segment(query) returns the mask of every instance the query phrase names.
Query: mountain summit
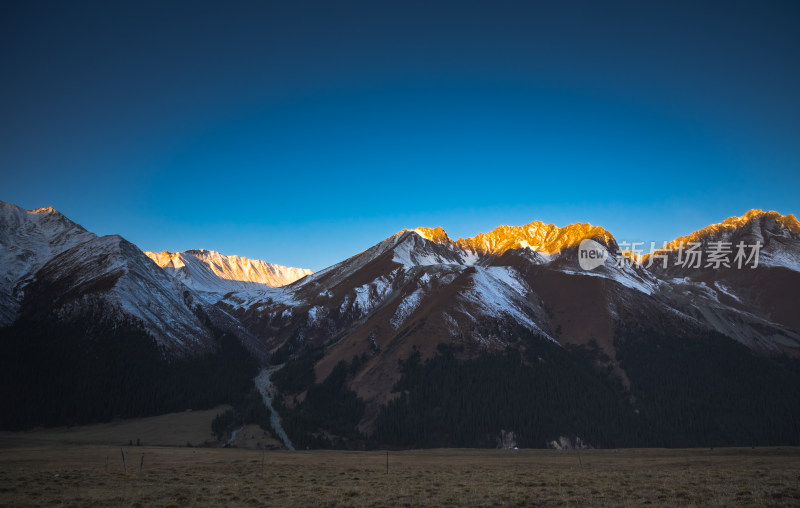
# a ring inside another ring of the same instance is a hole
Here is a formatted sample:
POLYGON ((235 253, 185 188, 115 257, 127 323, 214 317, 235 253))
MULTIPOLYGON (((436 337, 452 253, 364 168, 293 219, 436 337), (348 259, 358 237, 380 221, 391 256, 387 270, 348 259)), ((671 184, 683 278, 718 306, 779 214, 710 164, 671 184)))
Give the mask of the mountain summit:
MULTIPOLYGON (((3 203, 0 209, 0 241, 3 270, 0 282, 0 340, 18 361, 7 361, 8 408, 22 403, 31 413, 5 420, 7 425, 41 424, 42 411, 20 399, 20 378, 38 387, 37 356, 60 352, 45 364, 53 366, 69 351, 100 351, 74 360, 80 372, 101 369, 109 355, 120 365, 135 357, 140 372, 158 372, 159 386, 175 371, 170 401, 187 401, 193 384, 221 382, 215 375, 256 377, 249 369, 237 371, 231 359, 273 367, 276 406, 291 440, 297 447, 434 446, 493 446, 500 433, 512 430, 524 446, 546 446, 550 441, 578 440, 597 446, 682 446, 798 444, 800 413, 800 322, 796 310, 800 297, 800 226, 794 216, 754 210, 676 239, 661 250, 632 262, 608 230, 588 224, 503 226, 471 238, 452 240, 442 228, 403 230, 360 253, 316 273, 204 250, 145 254, 119 236, 97 237, 51 209, 25 210, 3 203), (581 262, 585 240, 603 256, 589 269, 581 262), (738 264, 734 255, 740 243, 748 259, 738 264), (685 263, 690 247, 698 262, 685 263)), ((65 390, 86 385, 85 374, 73 373, 81 382, 73 385, 66 376, 56 380, 65 390)), ((135 415, 166 408, 148 403, 136 405, 135 415)), ((222 391, 202 403, 221 402, 222 391)), ((65 419, 50 410, 48 418, 63 423, 65 419)))
POLYGON ((309 269, 292 268, 237 256, 226 256, 216 252, 202 249, 198 249, 175 253, 165 251, 160 253, 144 252, 147 256, 168 273, 189 287, 199 291, 224 294, 233 291, 260 290, 287 285, 313 273, 309 269))
POLYGON ((50 207, 29 210, 25 210, 15 205, 0 201, 0 326, 7 325, 15 321, 24 287, 41 267, 53 257, 79 244, 95 239, 97 237, 50 207))
POLYGON ((488 233, 480 233, 473 237, 463 238, 453 241, 441 227, 431 228, 420 227, 412 230, 426 239, 436 243, 456 246, 461 249, 473 252, 480 255, 501 255, 509 250, 526 248, 548 255, 557 254, 568 248, 576 247, 584 239, 593 239, 603 244, 608 245, 614 242, 613 236, 602 227, 579 223, 561 227, 551 224, 546 224, 539 221, 535 221, 525 226, 499 226, 488 233))
MULTIPOLYGON (((781 266, 796 271, 800 271, 800 223, 793 214, 782 215, 774 211, 766 212, 754 209, 738 217, 730 217, 719 224, 713 224, 687 235, 675 239, 660 250, 661 254, 668 253, 675 257, 676 250, 688 248, 692 244, 697 244, 705 249, 714 244, 718 245, 722 243, 726 249, 734 249, 741 243, 745 245, 759 245, 758 259, 760 264, 768 266, 781 266)), ((645 256, 643 261, 647 261, 650 256, 645 256)))

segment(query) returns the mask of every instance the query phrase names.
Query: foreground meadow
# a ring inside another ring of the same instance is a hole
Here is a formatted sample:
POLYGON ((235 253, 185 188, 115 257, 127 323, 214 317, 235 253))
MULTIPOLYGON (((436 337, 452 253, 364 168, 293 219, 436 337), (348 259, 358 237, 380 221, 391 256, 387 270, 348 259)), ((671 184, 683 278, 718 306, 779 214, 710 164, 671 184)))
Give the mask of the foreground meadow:
POLYGON ((307 451, 298 452, 227 449, 81 445, 13 446, 7 438, 0 452, 0 506, 26 506, 480 506, 800 506, 800 450, 792 448, 661 450, 610 450, 572 451, 525 450, 431 450, 390 452, 382 452, 307 451))

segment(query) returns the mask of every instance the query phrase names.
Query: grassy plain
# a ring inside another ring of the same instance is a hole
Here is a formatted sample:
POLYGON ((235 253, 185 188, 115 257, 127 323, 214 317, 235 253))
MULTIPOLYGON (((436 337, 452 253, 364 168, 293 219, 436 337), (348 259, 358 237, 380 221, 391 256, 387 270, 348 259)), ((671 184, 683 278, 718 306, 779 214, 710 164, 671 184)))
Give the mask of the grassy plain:
POLYGON ((386 452, 306 451, 297 452, 210 448, 116 447, 97 445, 65 445, 27 446, 23 443, 0 450, 0 506, 28 506, 420 506, 800 506, 800 450, 791 448, 663 450, 583 450, 579 459, 574 451, 525 450, 516 451, 451 449, 389 452, 389 469, 386 473, 386 452), (127 469, 123 469, 121 452, 125 452, 127 469))
MULTIPOLYGON (((800 448, 691 449, 687 450, 639 449, 570 451, 442 449, 388 452, 388 474, 386 452, 310 451, 295 452, 236 448, 200 448, 196 445, 212 440, 209 422, 222 408, 66 429, 48 429, 17 433, 0 432, 0 506, 106 506, 110 507, 255 506, 295 507, 520 506, 800 506, 800 448), (127 446, 138 438, 144 446, 127 446)), ((241 431, 235 443, 254 446, 267 436, 254 426, 241 431)))
POLYGON ((0 449, 17 446, 80 445, 126 445, 131 441, 135 444, 138 439, 142 445, 157 446, 184 446, 188 444, 195 446, 216 440, 211 430, 211 422, 218 413, 222 413, 231 406, 222 405, 210 410, 181 412, 152 417, 112 421, 108 423, 71 427, 36 429, 25 432, 0 432, 0 449))

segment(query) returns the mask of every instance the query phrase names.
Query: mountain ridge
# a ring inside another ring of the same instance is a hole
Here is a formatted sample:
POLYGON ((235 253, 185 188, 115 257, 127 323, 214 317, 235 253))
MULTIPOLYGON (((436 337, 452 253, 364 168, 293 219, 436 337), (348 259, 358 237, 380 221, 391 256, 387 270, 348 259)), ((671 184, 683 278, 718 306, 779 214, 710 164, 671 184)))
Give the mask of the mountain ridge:
POLYGON ((13 204, 0 201, 0 267, 0 326, 10 324, 14 320, 19 307, 19 294, 27 282, 49 259, 74 246, 96 238, 95 234, 89 232, 51 207, 26 210, 13 204))
MULTIPOLYGON (((687 375, 682 365, 702 364, 701 369, 727 376, 715 364, 694 358, 707 351, 751 365, 756 384, 769 378, 757 373, 771 365, 793 387, 792 358, 800 358, 800 322, 794 309, 800 300, 800 265, 792 262, 800 252, 795 216, 755 210, 681 238, 701 238, 704 248, 716 242, 757 241, 764 245, 760 264, 692 268, 677 265, 678 248, 668 253, 671 266, 633 262, 620 251, 616 239, 604 228, 583 223, 561 227, 536 221, 523 226, 502 226, 466 239, 452 240, 442 228, 405 229, 336 264, 314 273, 284 272, 300 277, 279 286, 269 286, 275 265, 200 249, 176 253, 145 253, 119 236, 98 237, 46 209, 36 213, 4 206, 0 222, 0 243, 7 258, 33 251, 10 271, 14 290, 0 296, 18 302, 16 312, 27 320, 96 319, 107 327, 140 322, 162 349, 179 355, 214 354, 220 332, 230 334, 263 366, 285 366, 275 374, 284 381, 274 407, 295 426, 286 428, 296 445, 363 447, 365 436, 384 436, 388 443, 483 445, 494 440, 486 429, 470 434, 475 441, 450 440, 446 431, 437 430, 437 441, 412 439, 392 427, 387 411, 407 421, 414 414, 436 414, 435 408, 420 406, 426 385, 446 382, 440 378, 421 383, 407 376, 440 373, 443 361, 453 376, 467 375, 454 362, 467 368, 502 369, 485 378, 497 380, 504 368, 523 369, 515 378, 549 382, 531 370, 544 361, 563 366, 547 369, 559 394, 577 397, 564 383, 579 369, 582 386, 604 400, 615 400, 615 411, 659 412, 649 401, 661 390, 640 363, 660 347, 674 356, 662 358, 676 374, 687 375), (581 242, 587 238, 608 253, 604 262, 590 271, 581 265, 581 242), (352 413, 341 420, 326 416, 337 398, 352 413), (44 236, 37 236, 41 216, 54 220, 44 236), (305 382, 286 380, 296 375, 305 382)), ((553 415, 547 439, 587 432, 600 444, 629 443, 609 427, 599 434, 575 428, 565 414, 553 415)), ((531 413, 497 408, 511 417, 522 436, 543 436, 530 428, 531 413)), ((705 414, 709 427, 694 430, 696 443, 719 442, 702 436, 721 425, 705 414)), ((674 445, 682 441, 665 440, 641 429, 640 443, 674 445)), ((754 416, 755 399, 743 406, 754 425, 775 424, 754 416)), ((635 426, 651 417, 631 418, 620 414, 609 420, 635 426)), ((554 402, 535 390, 524 392, 549 408, 554 402)), ((723 384, 711 384, 717 397, 733 398, 723 384)), ((701 375, 691 389, 705 391, 701 375)), ((603 408, 586 406, 600 418, 603 408)), ((740 443, 743 433, 724 441, 740 443)))
POLYGON ((214 293, 225 293, 233 291, 254 290, 285 286, 313 273, 311 270, 284 266, 238 256, 237 255, 227 256, 214 251, 203 249, 192 249, 178 253, 165 251, 157 253, 151 251, 143 253, 169 274, 195 290, 214 293))
POLYGON ((442 244, 452 245, 484 255, 486 254, 499 255, 511 249, 526 248, 548 255, 556 254, 568 248, 578 245, 581 240, 588 238, 595 239, 607 246, 611 243, 616 243, 612 234, 600 226, 593 226, 588 223, 575 223, 561 227, 539 221, 535 221, 522 226, 501 225, 486 233, 479 233, 474 236, 453 241, 442 227, 431 228, 419 227, 412 230, 428 240, 442 244))

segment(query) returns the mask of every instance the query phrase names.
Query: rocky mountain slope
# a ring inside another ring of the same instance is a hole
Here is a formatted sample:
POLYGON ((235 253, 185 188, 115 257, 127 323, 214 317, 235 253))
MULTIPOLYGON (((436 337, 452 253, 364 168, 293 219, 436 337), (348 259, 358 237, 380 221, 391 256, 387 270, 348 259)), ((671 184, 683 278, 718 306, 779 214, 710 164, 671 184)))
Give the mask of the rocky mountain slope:
POLYGON ((745 287, 731 288, 734 280, 762 279, 776 269, 784 271, 783 280, 792 280, 800 271, 791 261, 800 250, 795 217, 753 212, 735 220, 742 231, 750 231, 748 241, 753 240, 753 222, 764 223, 757 236, 765 243, 759 267, 727 270, 698 269, 687 277, 673 269, 660 270, 645 257, 642 264, 633 263, 621 254, 614 238, 602 228, 579 224, 561 228, 536 222, 524 227, 501 227, 488 234, 452 241, 441 228, 404 230, 360 254, 271 294, 229 294, 219 305, 240 317, 251 330, 262 335, 273 350, 296 347, 288 339, 339 348, 349 347, 355 355, 389 346, 412 341, 410 335, 434 336, 490 349, 505 347, 509 333, 520 327, 566 345, 595 341, 613 358, 613 335, 616 321, 663 322, 665 328, 701 327, 732 334, 727 322, 699 312, 698 306, 712 306, 719 312, 738 315, 734 338, 763 352, 794 351, 800 346, 799 327, 778 302, 797 301, 797 296, 777 281, 765 285, 758 301, 744 307, 745 287), (605 264, 592 271, 580 269, 577 245, 585 238, 592 238, 611 253, 605 264))
POLYGON ((642 260, 650 272, 666 282, 663 293, 673 307, 681 310, 698 321, 758 351, 769 354, 785 352, 796 356, 800 337, 800 320, 795 310, 800 299, 800 224, 793 215, 782 216, 776 212, 752 210, 739 217, 733 217, 670 242, 665 248, 642 260))
POLYGON ((0 258, 2 262, 0 294, 3 321, 0 333, 0 427, 16 429, 40 425, 76 424, 178 411, 193 407, 202 408, 236 400, 251 385, 259 361, 267 361, 267 353, 261 341, 240 326, 238 320, 213 305, 160 268, 135 246, 117 235, 97 237, 50 208, 27 211, 6 203, 0 203, 0 258))
POLYGON ((53 257, 74 246, 97 237, 51 208, 43 208, 27 211, 10 203, 0 202, 0 322, 0 327, 14 322, 19 308, 23 287, 43 265, 53 257))
POLYGON ((350 258, 317 273, 201 250, 178 253, 144 253, 120 237, 96 237, 51 209, 26 211, 4 203, 0 220, 0 254, 4 262, 0 282, 0 316, 5 324, 41 319, 68 323, 87 318, 111 328, 121 323, 146 331, 163 350, 184 358, 219 350, 217 336, 227 331, 262 365, 286 365, 275 373, 276 406, 293 441, 301 446, 363 446, 368 442, 408 446, 486 446, 504 421, 530 446, 581 434, 600 445, 692 445, 696 443, 743 443, 744 436, 757 434, 759 442, 781 443, 800 415, 764 410, 765 402, 800 407, 792 398, 800 389, 800 325, 795 308, 800 299, 800 225, 794 216, 755 210, 672 241, 654 254, 637 257, 626 254, 608 230, 585 223, 559 227, 536 222, 520 227, 501 226, 488 233, 453 241, 442 228, 404 230, 350 258), (510 399, 503 372, 518 383, 533 383, 551 388, 516 390, 551 413, 544 425, 542 412, 514 409, 522 402, 510 399), (483 378, 474 398, 464 392, 455 407, 434 387, 445 387, 444 374, 454 379, 469 376, 451 392, 483 378), (694 404, 694 393, 736 406, 736 430, 715 419, 722 410, 694 404), (463 435, 426 427, 436 420, 478 419, 463 435), (731 362, 754 383, 737 388, 726 369, 731 362), (562 410, 559 399, 582 399, 583 417, 562 410), (601 250, 603 261, 593 269, 585 269, 586 248, 601 250), (787 387, 759 400, 752 388, 771 384, 787 387), (680 431, 685 411, 696 424, 681 442, 680 431), (499 403, 492 418, 483 418, 478 405, 499 403), (492 396, 491 385, 506 386, 492 396))
POLYGON ((725 223, 738 225, 734 230, 760 238, 765 247, 760 265, 724 270, 702 268, 690 274, 653 268, 644 257, 642 264, 632 262, 619 249, 615 239, 602 228, 579 224, 563 228, 536 223, 517 228, 501 227, 488 234, 452 241, 442 229, 404 230, 360 254, 271 294, 229 294, 218 305, 240 318, 247 328, 263 337, 276 363, 313 354, 314 379, 328 379, 340 362, 358 365, 346 384, 366 404, 359 428, 368 432, 387 403, 397 396, 393 389, 403 377, 397 365, 418 352, 423 360, 435 357, 441 343, 462 347, 467 358, 520 347, 519 338, 532 336, 565 347, 589 348, 596 357, 594 365, 626 389, 631 389, 631 380, 619 357, 621 336, 647 333, 687 340, 717 334, 727 337, 766 357, 785 354, 795 357, 800 353, 800 330, 787 309, 799 301, 794 280, 799 275, 789 262, 800 249, 794 217, 755 211, 725 223), (606 262, 592 271, 582 270, 578 259, 580 241, 590 238, 609 252, 606 262))
MULTIPOLYGON (((28 211, 3 202, 0 217, 3 265, 3 290, 1 296, 4 324, 10 324, 18 319, 66 321, 89 316, 100 324, 126 323, 144 330, 154 338, 161 348, 179 356, 198 355, 214 348, 212 324, 222 329, 235 330, 239 328, 237 320, 209 305, 197 294, 163 271, 131 243, 116 235, 100 237, 88 232, 50 207, 28 211)), ((257 351, 261 345, 241 330, 250 348, 257 351)))
POLYGON ((310 270, 283 266, 237 256, 226 256, 216 252, 201 249, 174 253, 165 251, 160 253, 146 252, 144 253, 166 272, 187 286, 195 290, 214 295, 237 291, 260 290, 287 285, 312 273, 310 270))

